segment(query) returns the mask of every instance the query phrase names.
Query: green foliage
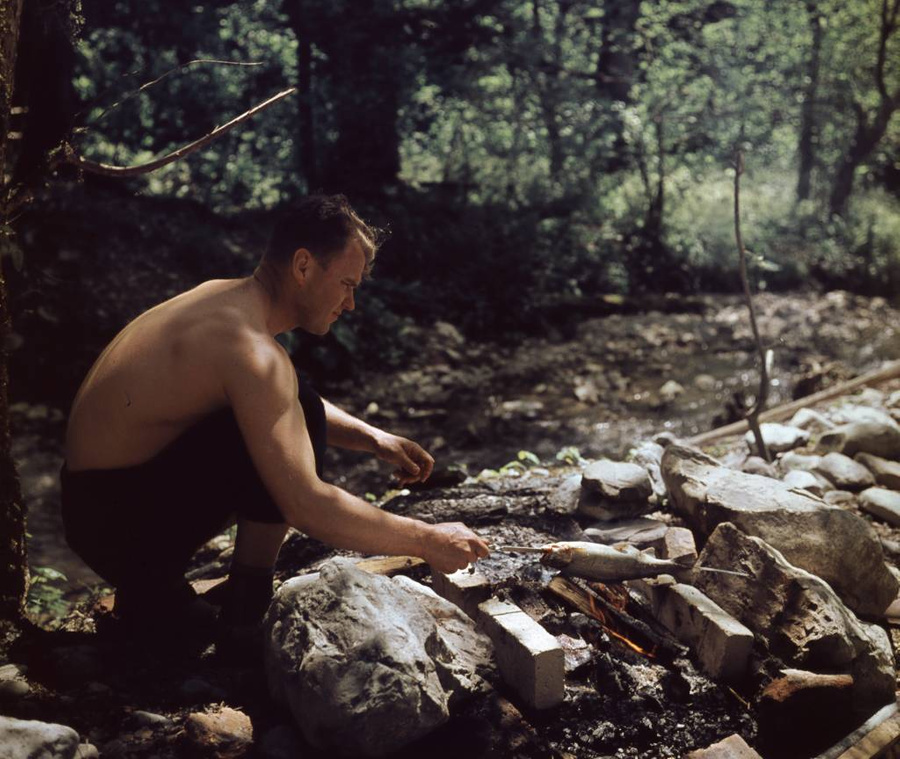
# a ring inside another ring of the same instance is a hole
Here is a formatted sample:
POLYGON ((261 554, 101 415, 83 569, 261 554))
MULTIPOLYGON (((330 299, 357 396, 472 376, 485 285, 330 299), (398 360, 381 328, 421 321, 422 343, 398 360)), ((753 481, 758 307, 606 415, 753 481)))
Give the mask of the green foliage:
POLYGON ((587 460, 582 457, 578 448, 573 446, 568 446, 561 449, 555 454, 555 459, 560 462, 570 466, 580 466, 586 464, 587 460))
MULTIPOLYGON (((876 75, 881 0, 806 4, 775 0, 664 0, 636 5, 594 0, 376 0, 348 11, 349 3, 312 0, 282 6, 258 0, 175 6, 155 0, 109 4, 88 1, 75 84, 84 102, 80 148, 90 158, 121 164, 140 163, 183 144, 304 76, 299 96, 266 112, 196 155, 133 183, 145 195, 197 200, 220 211, 280 206, 310 187, 349 191, 366 216, 393 229, 360 317, 337 326, 332 341, 344 354, 376 353, 387 366, 400 363, 414 346, 395 339, 409 323, 445 318, 472 332, 532 328, 546 299, 599 293, 694 288, 736 289, 737 258, 733 236, 731 162, 737 146, 747 155, 743 218, 755 279, 761 287, 792 287, 816 279, 873 289, 895 277, 894 208, 900 173, 900 129, 896 118, 858 176, 857 195, 843 221, 826 219, 827 197, 861 117, 871 122, 880 101, 876 75), (812 199, 795 202, 802 107, 814 98, 812 199), (98 119, 123 93, 196 57, 262 63, 258 67, 197 66, 170 76, 98 119), (809 79, 814 27, 822 30, 816 89, 809 79)), ((885 85, 891 93, 900 83, 896 32, 887 47, 885 85)))
POLYGON ((64 574, 50 567, 30 567, 30 584, 27 599, 27 613, 34 618, 45 618, 58 619, 68 611, 68 604, 64 599, 64 590, 59 584, 68 580, 64 574))

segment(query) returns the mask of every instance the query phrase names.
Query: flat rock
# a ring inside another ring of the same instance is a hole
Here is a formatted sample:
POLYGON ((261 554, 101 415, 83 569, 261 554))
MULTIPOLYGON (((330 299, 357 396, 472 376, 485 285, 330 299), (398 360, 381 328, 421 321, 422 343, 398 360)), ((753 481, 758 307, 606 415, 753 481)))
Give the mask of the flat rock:
POLYGON ((806 455, 798 453, 794 451, 789 451, 778 457, 776 464, 779 470, 784 473, 795 470, 808 471, 812 471, 820 462, 822 457, 818 455, 806 455))
POLYGON ((584 470, 582 477, 582 490, 601 495, 604 499, 629 501, 644 500, 650 496, 652 489, 648 472, 640 465, 631 463, 606 460, 601 460, 590 463, 584 470))
POLYGON ((889 489, 900 491, 900 462, 886 459, 866 453, 857 453, 854 457, 855 460, 870 470, 875 478, 876 484, 889 489))
POLYGON ((192 748, 203 754, 216 757, 216 759, 236 759, 249 753, 253 743, 253 734, 252 725, 248 716, 240 711, 227 707, 211 712, 189 714, 185 722, 185 735, 192 748))
POLYGON ((423 586, 403 576, 391 579, 362 571, 345 558, 326 561, 315 581, 300 583, 289 580, 278 591, 265 619, 265 665, 270 690, 276 702, 287 705, 306 740, 313 746, 346 755, 383 756, 423 736, 448 720, 451 708, 462 698, 488 688, 486 678, 494 675, 490 642, 464 613, 423 586))
POLYGON ((63 725, 30 720, 23 720, 0 716, 0 754, 5 759, 74 759, 77 755, 80 739, 78 733, 71 728, 63 725))
MULTIPOLYGON (((805 445, 810 440, 810 432, 801 428, 777 423, 761 423, 760 430, 765 445, 772 454, 788 451, 805 445)), ((755 437, 752 431, 748 431, 743 438, 751 453, 756 453, 757 449, 755 437)))
POLYGON ((820 497, 828 490, 832 490, 835 488, 829 483, 821 479, 811 472, 800 470, 792 470, 785 475, 782 481, 792 488, 805 490, 816 496, 820 497))
POLYGON ((667 448, 662 461, 662 471, 674 510, 685 517, 700 535, 710 535, 720 523, 731 522, 746 534, 761 538, 778 550, 793 564, 817 575, 829 583, 848 606, 860 615, 877 616, 895 599, 900 584, 885 564, 881 545, 871 526, 858 514, 826 503, 805 491, 794 489, 780 481, 727 469, 714 459, 696 450, 672 444, 667 448))
POLYGON ((583 472, 579 508, 579 512, 585 515, 606 520, 634 517, 651 511, 654 507, 648 500, 653 491, 649 475, 646 469, 638 464, 602 460, 590 463, 583 472))
POLYGON ((806 571, 789 563, 781 553, 761 539, 746 535, 734 525, 723 523, 711 535, 699 559, 701 565, 739 568, 749 576, 700 574, 695 580, 697 587, 719 605, 766 641, 767 651, 788 667, 830 674, 846 674, 852 676, 852 707, 857 714, 868 714, 894 698, 894 675, 893 658, 887 633, 876 625, 863 623, 845 606, 827 583, 806 571))
POLYGON ((875 479, 873 475, 865 466, 843 454, 832 452, 825 455, 813 471, 821 475, 834 485, 835 489, 857 492, 875 485, 875 479))
POLYGON ((900 427, 894 422, 863 421, 842 425, 822 434, 816 448, 817 452, 824 453, 835 451, 851 457, 861 452, 868 453, 884 458, 896 460, 900 458, 900 427))
POLYGON ((870 488, 860 493, 858 501, 860 508, 878 518, 896 527, 900 527, 900 493, 883 488, 870 488))
POLYGON ((594 541, 606 544, 612 544, 620 542, 629 542, 636 545, 644 545, 662 539, 669 528, 667 524, 659 520, 642 517, 638 518, 597 523, 585 529, 584 533, 594 541))

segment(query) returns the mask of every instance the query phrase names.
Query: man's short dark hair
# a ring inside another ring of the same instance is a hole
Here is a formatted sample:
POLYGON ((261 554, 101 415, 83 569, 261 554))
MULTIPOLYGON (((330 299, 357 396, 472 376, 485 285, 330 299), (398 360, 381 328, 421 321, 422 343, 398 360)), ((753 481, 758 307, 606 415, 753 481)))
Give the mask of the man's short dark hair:
POLYGON ((321 265, 325 266, 355 238, 359 243, 366 257, 366 272, 370 272, 382 235, 382 231, 366 224, 352 208, 344 195, 315 194, 306 197, 283 213, 276 224, 263 260, 279 266, 289 265, 296 250, 306 247, 321 265))

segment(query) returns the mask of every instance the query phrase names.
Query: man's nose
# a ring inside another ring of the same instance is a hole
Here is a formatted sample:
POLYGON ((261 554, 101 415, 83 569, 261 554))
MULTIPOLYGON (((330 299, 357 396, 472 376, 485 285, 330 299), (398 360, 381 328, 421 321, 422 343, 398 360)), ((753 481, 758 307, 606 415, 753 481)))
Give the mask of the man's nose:
POLYGON ((343 306, 345 310, 352 311, 355 309, 355 301, 353 292, 351 291, 345 298, 343 306))

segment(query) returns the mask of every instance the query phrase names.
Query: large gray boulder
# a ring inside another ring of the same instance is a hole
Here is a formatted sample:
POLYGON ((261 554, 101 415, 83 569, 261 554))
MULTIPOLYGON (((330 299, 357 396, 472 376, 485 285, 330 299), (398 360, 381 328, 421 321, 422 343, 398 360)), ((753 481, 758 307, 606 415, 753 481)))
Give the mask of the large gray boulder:
POLYGON ((80 738, 76 731, 66 726, 32 720, 22 720, 0 715, 0 755, 6 759, 73 759, 78 756, 80 738))
POLYGON ((702 535, 710 535, 720 523, 730 522, 747 534, 761 538, 784 554, 791 563, 821 577, 832 586, 847 606, 862 616, 879 616, 896 597, 900 585, 885 563, 880 542, 869 524, 857 514, 828 504, 804 490, 794 489, 782 482, 725 468, 716 460, 694 449, 673 445, 667 448, 662 461, 662 473, 675 511, 683 515, 702 535))
POLYGON ((890 642, 885 631, 876 625, 863 623, 842 603, 830 586, 819 578, 792 564, 778 551, 761 539, 746 535, 733 525, 724 522, 713 532, 699 558, 699 565, 733 568, 745 572, 748 576, 696 573, 695 583, 699 589, 765 641, 767 651, 788 666, 826 674, 850 674, 853 679, 852 705, 860 715, 866 715, 894 699, 895 676, 890 642))
POLYGON ((824 453, 835 451, 851 457, 860 452, 895 460, 900 459, 900 427, 895 423, 884 421, 860 421, 839 426, 822 434, 817 445, 817 452, 824 453))
POLYGON ((381 756, 401 748, 447 721, 452 706, 461 698, 486 689, 493 670, 490 639, 475 630, 474 624, 463 612, 427 588, 404 577, 392 579, 359 570, 348 559, 333 559, 322 566, 318 578, 289 580, 278 591, 265 619, 265 664, 270 690, 275 700, 287 706, 309 744, 345 755, 381 756))

